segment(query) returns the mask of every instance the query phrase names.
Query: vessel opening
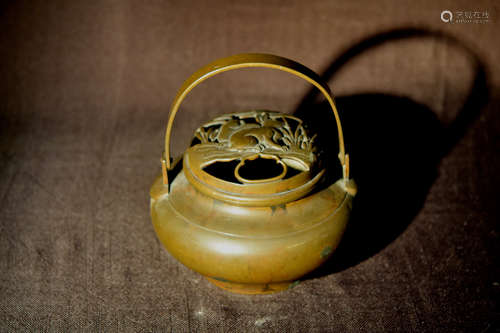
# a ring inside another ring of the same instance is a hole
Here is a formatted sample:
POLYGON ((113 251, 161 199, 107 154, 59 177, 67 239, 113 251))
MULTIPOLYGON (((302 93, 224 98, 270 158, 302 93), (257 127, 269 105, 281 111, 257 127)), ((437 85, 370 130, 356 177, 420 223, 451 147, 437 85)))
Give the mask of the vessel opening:
POLYGON ((283 165, 278 162, 277 160, 269 158, 258 157, 258 158, 251 160, 246 160, 244 164, 240 167, 239 171, 239 175, 244 178, 250 180, 263 180, 272 178, 277 177, 283 173, 284 169, 283 165))

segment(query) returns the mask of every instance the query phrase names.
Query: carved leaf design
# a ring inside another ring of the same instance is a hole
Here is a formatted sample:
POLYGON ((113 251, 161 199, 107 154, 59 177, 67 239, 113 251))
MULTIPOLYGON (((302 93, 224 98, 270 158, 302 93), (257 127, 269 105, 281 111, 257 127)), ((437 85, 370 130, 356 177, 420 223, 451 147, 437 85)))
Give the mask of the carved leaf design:
POLYGON ((201 159, 205 163, 235 159, 247 154, 264 153, 279 156, 287 165, 300 170, 308 170, 315 159, 313 142, 315 137, 309 138, 299 118, 274 112, 262 111, 251 111, 249 112, 232 114, 221 116, 202 126, 194 133, 201 143, 200 147, 196 147, 197 152, 204 155, 201 159), (224 141, 218 137, 223 134, 224 141))

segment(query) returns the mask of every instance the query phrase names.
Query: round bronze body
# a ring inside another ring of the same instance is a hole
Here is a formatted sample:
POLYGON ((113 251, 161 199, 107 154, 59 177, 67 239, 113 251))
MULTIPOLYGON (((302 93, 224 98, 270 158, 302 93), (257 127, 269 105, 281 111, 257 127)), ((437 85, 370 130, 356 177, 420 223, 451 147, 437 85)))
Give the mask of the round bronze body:
POLYGON ((300 277, 319 266, 331 255, 339 243, 347 223, 356 189, 355 183, 349 177, 349 159, 344 150, 342 132, 336 109, 327 87, 308 69, 290 60, 271 55, 245 54, 222 59, 204 67, 186 81, 174 101, 167 129, 165 155, 162 161, 163 175, 157 178, 151 189, 151 216, 156 233, 167 250, 183 264, 200 273, 217 286, 234 292, 252 294, 272 293, 293 286, 300 277), (333 184, 317 188, 325 173, 317 159, 314 141, 315 135, 307 132, 300 119, 282 113, 258 110, 220 116, 201 126, 195 132, 193 143, 176 163, 171 163, 169 146, 172 123, 180 104, 188 92, 205 79, 220 72, 241 67, 267 67, 281 69, 308 80, 322 91, 329 101, 338 123, 340 161, 344 176, 333 184))

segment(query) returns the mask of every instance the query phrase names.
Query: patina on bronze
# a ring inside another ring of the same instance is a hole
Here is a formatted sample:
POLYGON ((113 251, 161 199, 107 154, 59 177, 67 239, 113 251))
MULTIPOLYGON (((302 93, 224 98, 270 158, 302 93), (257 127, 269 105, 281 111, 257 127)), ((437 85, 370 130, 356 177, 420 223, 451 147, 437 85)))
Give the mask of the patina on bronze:
POLYGON ((166 131, 165 150, 162 160, 162 174, 151 187, 151 216, 156 233, 168 251, 183 264, 199 273, 218 286, 236 293, 265 294, 283 290, 293 286, 300 277, 322 264, 333 252, 339 243, 347 223, 357 186, 349 176, 349 157, 345 154, 342 129, 336 107, 328 87, 314 72, 291 60, 268 54, 242 54, 218 60, 200 69, 184 82, 173 103, 166 131), (299 118, 277 112, 256 110, 220 116, 196 129, 192 145, 174 163, 170 156, 170 141, 173 121, 181 103, 188 93, 201 82, 218 73, 244 67, 265 67, 286 71, 306 80, 318 88, 329 102, 337 123, 340 162, 344 175, 329 187, 317 188, 326 173, 318 159, 314 133, 308 133, 299 118))

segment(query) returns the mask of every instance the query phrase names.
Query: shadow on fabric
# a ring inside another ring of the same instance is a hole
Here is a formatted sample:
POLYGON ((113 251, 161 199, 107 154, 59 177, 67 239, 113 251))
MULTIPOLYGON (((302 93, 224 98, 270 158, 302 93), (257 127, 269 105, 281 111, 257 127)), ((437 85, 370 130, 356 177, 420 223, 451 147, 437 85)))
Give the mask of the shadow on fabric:
MULTIPOLYGON (((387 42, 410 38, 433 38, 456 46, 468 56, 474 70, 474 79, 468 97, 452 123, 445 126, 431 109, 410 99, 389 94, 369 93, 337 97, 336 101, 345 134, 346 151, 351 157, 351 177, 357 182, 359 191, 354 201, 352 215, 341 243, 330 259, 323 266, 309 274, 305 279, 315 278, 341 271, 358 264, 378 253, 397 238, 410 224, 423 206, 427 195, 436 178, 439 162, 463 136, 467 129, 478 116, 481 109, 487 103, 489 94, 485 67, 476 54, 457 40, 440 32, 412 28, 395 30, 371 36, 345 51, 320 75, 327 83, 340 68, 357 55, 387 42)), ((328 173, 334 178, 341 174, 337 156, 337 143, 333 142, 331 132, 336 126, 327 103, 316 103, 318 92, 313 89, 303 99, 295 113, 318 132, 317 143, 323 149, 328 173)))

